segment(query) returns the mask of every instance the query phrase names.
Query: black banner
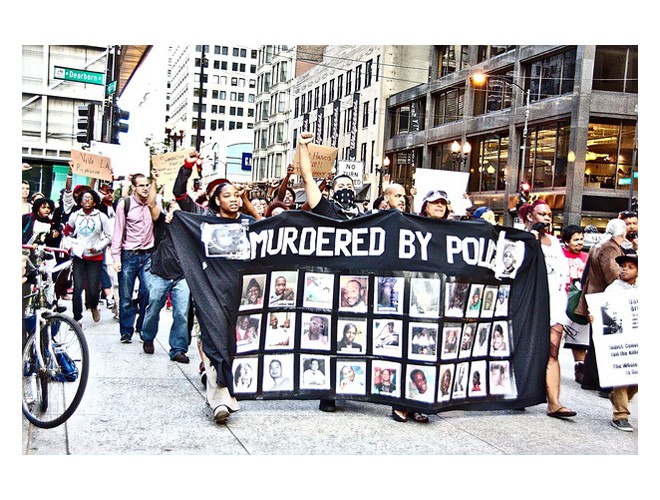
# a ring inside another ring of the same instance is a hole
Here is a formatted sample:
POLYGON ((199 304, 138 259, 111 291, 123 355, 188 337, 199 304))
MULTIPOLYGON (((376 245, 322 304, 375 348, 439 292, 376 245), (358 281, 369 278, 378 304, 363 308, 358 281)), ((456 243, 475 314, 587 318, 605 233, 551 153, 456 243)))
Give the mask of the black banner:
POLYGON ((340 122, 341 100, 335 100, 333 104, 332 116, 331 125, 331 129, 330 146, 333 147, 338 148, 339 137, 340 129, 340 122))
POLYGON ((324 107, 318 108, 316 117, 315 142, 317 144, 322 145, 323 141, 324 121, 324 107))
POLYGON ((353 96, 353 100, 351 112, 350 139, 348 157, 348 161, 355 161, 357 156, 357 142, 358 134, 359 112, 360 93, 355 93, 353 96))
POLYGON ((310 126, 309 113, 305 113, 303 116, 301 127, 301 130, 304 131, 308 131, 310 130, 310 126))
POLYGON ((549 312, 546 267, 539 244, 529 233, 474 221, 442 221, 389 210, 347 221, 336 221, 304 211, 291 211, 252 223, 241 243, 241 225, 218 217, 194 215, 177 211, 172 223, 174 242, 194 299, 201 326, 203 349, 218 369, 218 382, 229 387, 238 399, 352 399, 384 404, 399 404, 429 412, 457 409, 498 409, 527 407, 545 402, 545 373, 549 350, 549 312), (224 235, 236 235, 234 248, 223 255, 208 251, 213 226, 224 235), (505 268, 501 257, 503 245, 516 248, 515 268, 505 268), (249 260, 235 260, 241 247, 249 260))

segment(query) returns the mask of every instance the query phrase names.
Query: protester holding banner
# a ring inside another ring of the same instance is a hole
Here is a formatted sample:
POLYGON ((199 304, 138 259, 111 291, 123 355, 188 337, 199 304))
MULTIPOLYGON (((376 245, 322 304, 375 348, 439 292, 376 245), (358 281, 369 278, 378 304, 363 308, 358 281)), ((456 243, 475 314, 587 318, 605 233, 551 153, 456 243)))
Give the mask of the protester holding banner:
POLYGON ((449 219, 450 213, 449 204, 449 200, 445 191, 441 190, 431 190, 424 196, 419 215, 437 219, 449 219))
POLYGON ((532 203, 523 204, 519 210, 519 216, 525 224, 527 231, 535 234, 541 246, 546 264, 550 301, 550 354, 548 360, 546 372, 547 416, 558 418, 575 417, 576 412, 562 405, 559 400, 561 375, 558 356, 563 334, 563 325, 567 323, 566 308, 567 296, 565 286, 568 274, 568 265, 559 240, 552 236, 551 230, 552 212, 550 206, 541 197, 532 203))

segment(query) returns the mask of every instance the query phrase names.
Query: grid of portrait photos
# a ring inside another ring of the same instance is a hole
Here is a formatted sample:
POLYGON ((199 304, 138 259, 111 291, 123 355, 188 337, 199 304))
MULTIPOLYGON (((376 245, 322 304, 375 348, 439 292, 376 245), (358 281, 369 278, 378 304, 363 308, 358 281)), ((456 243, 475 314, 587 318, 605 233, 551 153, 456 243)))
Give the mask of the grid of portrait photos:
POLYGON ((510 283, 472 283, 450 276, 435 273, 395 272, 387 275, 372 272, 350 273, 314 268, 310 269, 277 269, 241 276, 241 298, 236 321, 236 355, 233 363, 234 389, 238 397, 320 397, 333 396, 384 402, 392 399, 417 401, 434 405, 465 400, 515 398, 517 393, 511 359, 515 349, 509 314, 510 283))

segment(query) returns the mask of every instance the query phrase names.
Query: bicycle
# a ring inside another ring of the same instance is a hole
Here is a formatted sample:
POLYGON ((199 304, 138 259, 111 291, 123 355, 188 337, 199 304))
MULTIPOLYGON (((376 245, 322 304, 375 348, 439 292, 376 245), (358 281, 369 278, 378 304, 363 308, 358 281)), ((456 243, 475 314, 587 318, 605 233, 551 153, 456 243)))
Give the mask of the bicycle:
POLYGON ((89 350, 87 341, 79 323, 65 313, 66 307, 58 304, 52 275, 71 266, 71 261, 67 260, 60 264, 55 264, 55 253, 68 254, 66 250, 38 245, 22 245, 22 248, 31 251, 32 262, 35 268, 31 281, 30 292, 24 299, 28 299, 24 312, 22 364, 22 411, 26 418, 34 425, 41 428, 54 428, 64 423, 78 408, 86 388, 89 374, 89 350), (26 319, 36 319, 36 324, 32 331, 26 331, 26 319))

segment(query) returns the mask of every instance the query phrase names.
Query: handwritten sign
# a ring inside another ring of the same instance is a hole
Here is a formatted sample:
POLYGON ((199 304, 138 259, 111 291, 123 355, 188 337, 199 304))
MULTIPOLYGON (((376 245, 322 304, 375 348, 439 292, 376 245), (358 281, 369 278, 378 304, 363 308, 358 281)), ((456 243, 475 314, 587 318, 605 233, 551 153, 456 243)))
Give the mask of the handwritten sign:
POLYGON ((638 310, 638 289, 631 289, 622 291, 598 293, 585 295, 589 310, 593 317, 592 332, 598 370, 599 379, 602 387, 619 386, 638 384, 639 376, 639 348, 640 342, 638 310))
MULTIPOLYGON (((308 147, 312 169, 312 176, 315 178, 326 178, 333 168, 338 152, 337 148, 309 143, 308 147)), ((299 147, 297 146, 293 162, 294 173, 300 175, 299 147)))
MULTIPOLYGON (((159 155, 155 155, 151 157, 152 163, 152 171, 157 172, 158 176, 158 185, 162 186, 175 180, 180 167, 184 164, 184 161, 194 149, 191 148, 159 155)), ((196 168, 193 168, 191 179, 198 177, 196 168)))
POLYGON ((83 151, 71 149, 71 158, 73 165, 72 169, 75 174, 101 180, 112 181, 113 177, 110 158, 83 151))

